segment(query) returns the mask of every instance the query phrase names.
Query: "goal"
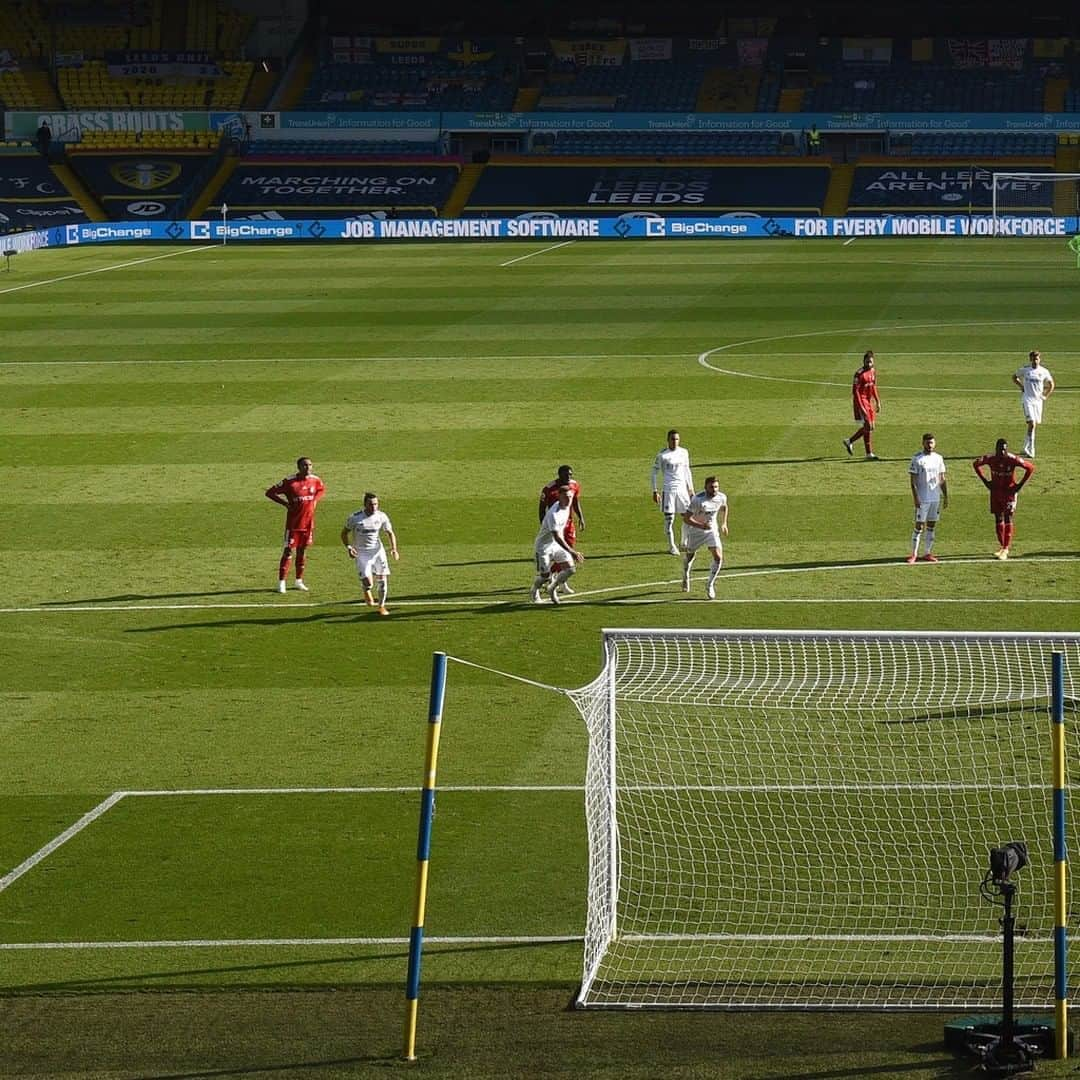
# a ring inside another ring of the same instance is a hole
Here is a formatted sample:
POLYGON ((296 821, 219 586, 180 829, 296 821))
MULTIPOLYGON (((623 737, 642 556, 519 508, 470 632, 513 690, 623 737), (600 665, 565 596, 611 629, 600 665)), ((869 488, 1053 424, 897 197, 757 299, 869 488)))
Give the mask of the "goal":
POLYGON ((589 741, 586 789, 589 871, 583 978, 577 1000, 581 1007, 920 1008, 986 1007, 1001 1001, 1000 911, 979 898, 991 846, 1026 841, 1032 862, 1019 878, 1015 1003, 1022 1008, 1052 1008, 1054 997, 1055 873, 1051 784, 1051 653, 1064 653, 1065 711, 1075 710, 1080 635, 630 630, 605 630, 605 667, 596 681, 572 695, 588 726, 589 741))
POLYGON ((1040 215, 1066 217, 1080 215, 1080 173, 1030 172, 992 172, 992 213, 995 221, 1002 217, 1040 215))

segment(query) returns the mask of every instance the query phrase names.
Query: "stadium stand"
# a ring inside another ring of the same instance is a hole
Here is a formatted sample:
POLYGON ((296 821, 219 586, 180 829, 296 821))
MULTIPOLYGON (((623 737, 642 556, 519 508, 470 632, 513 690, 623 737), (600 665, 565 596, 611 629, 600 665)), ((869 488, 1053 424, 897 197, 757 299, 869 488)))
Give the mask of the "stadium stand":
POLYGON ((313 159, 327 156, 340 158, 344 157, 385 158, 403 156, 440 156, 440 147, 437 142, 402 139, 377 139, 348 141, 300 139, 292 140, 263 140, 255 139, 249 146, 246 157, 268 157, 288 159, 313 159))
MULTIPOLYGON (((888 151, 891 156, 912 157, 951 157, 969 160, 1003 157, 1013 157, 1054 159, 1058 139, 1055 134, 967 133, 910 133, 891 137, 888 151)), ((1048 166, 1045 160, 1039 167, 1044 169, 1048 166)))
POLYGON ((865 111, 892 112, 1042 112, 1044 95, 1043 78, 1036 72, 1001 70, 988 67, 961 68, 895 60, 888 65, 838 64, 832 67, 819 67, 803 98, 802 111, 811 112, 865 111))
POLYGON ((310 164, 291 162, 241 162, 210 200, 210 208, 216 210, 226 202, 231 218, 275 218, 344 217, 378 213, 383 216, 435 217, 444 207, 459 177, 458 164, 423 164, 408 162, 363 162, 323 160, 310 164))
MULTIPOLYGON (((860 165, 855 168, 849 198, 848 213, 853 215, 884 212, 926 214, 988 212, 992 206, 992 172, 999 167, 987 162, 943 165, 890 163, 875 165, 860 165)), ((1015 171, 1024 172, 1045 170, 1045 164, 1027 162, 1011 166, 1015 171)), ((1052 184, 1045 184, 1045 205, 1040 208, 1049 213, 1053 200, 1052 184)))
POLYGON ((533 151, 555 156, 646 157, 772 156, 790 153, 792 149, 783 147, 780 134, 769 132, 719 132, 649 131, 645 132, 562 132, 534 139, 533 151))
POLYGON ((827 165, 756 166, 746 165, 646 166, 614 164, 605 166, 496 164, 485 167, 464 209, 464 217, 531 210, 580 211, 604 215, 641 211, 669 214, 736 213, 778 214, 782 213, 821 214, 831 172, 827 165))
POLYGON ((320 42, 319 62, 300 100, 301 109, 388 110, 506 111, 512 107, 518 83, 518 53, 508 42, 449 38, 359 38, 329 32, 320 42))
POLYGON ((541 111, 576 109, 582 110, 609 109, 617 111, 691 112, 695 110, 708 66, 703 61, 647 60, 627 60, 616 66, 578 66, 571 61, 554 60, 536 107, 541 111))
POLYGON ((89 219, 77 200, 38 153, 16 148, 10 148, 0 155, 0 232, 11 232, 53 225, 85 222, 89 219))
POLYGON ((83 187, 93 192, 108 217, 114 220, 139 219, 175 219, 183 216, 212 175, 222 155, 203 151, 163 147, 152 153, 140 146, 137 154, 86 149, 69 157, 70 166, 83 187))

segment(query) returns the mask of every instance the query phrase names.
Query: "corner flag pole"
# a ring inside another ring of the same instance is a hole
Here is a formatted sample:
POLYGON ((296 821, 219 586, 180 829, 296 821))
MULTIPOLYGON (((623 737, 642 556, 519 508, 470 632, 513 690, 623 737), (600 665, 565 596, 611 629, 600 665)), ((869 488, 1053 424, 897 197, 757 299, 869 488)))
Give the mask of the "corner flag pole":
POLYGON ((223 202, 221 205, 222 227, 222 244, 227 245, 227 217, 228 209, 227 204, 223 202))
POLYGON ((1052 655, 1052 689, 1053 814, 1055 927, 1054 932, 1055 999, 1055 1058, 1064 1060, 1068 1055, 1067 893, 1067 858, 1065 834, 1065 791, 1066 779, 1064 705, 1064 653, 1056 650, 1052 655))
POLYGON ((425 771, 421 797, 417 858, 417 874, 413 924, 410 934, 406 994, 407 1009, 405 1026, 404 1059, 410 1062, 416 1061, 415 1047, 426 900, 438 752, 445 691, 447 655, 437 651, 433 656, 432 676, 429 703, 429 722, 425 771))

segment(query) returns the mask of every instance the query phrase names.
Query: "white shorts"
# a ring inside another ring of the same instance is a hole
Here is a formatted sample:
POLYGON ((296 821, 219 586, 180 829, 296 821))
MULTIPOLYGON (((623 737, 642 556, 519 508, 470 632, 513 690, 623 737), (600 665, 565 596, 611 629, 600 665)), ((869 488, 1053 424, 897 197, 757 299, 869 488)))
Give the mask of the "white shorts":
POLYGON ((1037 424, 1042 423, 1043 403, 1043 398, 1033 399, 1025 397, 1022 400, 1022 407, 1024 416, 1027 421, 1037 424))
POLYGON ((935 522, 939 519, 940 513, 940 498, 935 500, 923 502, 915 511, 915 523, 935 522))
POLYGON ((684 548, 688 554, 693 554, 703 547, 714 548, 720 552, 722 561, 722 541, 717 530, 704 530, 691 526, 685 526, 684 548))
POLYGON ((370 580, 373 576, 378 577, 389 576, 390 572, 389 565, 385 549, 381 544, 378 549, 373 551, 359 551, 356 560, 357 573, 361 580, 366 579, 370 580))
POLYGON ((572 555, 554 541, 540 548, 535 549, 535 557, 537 572, 542 575, 550 575, 552 563, 563 563, 575 567, 576 563, 572 555))
POLYGON ((689 499, 683 489, 678 491, 663 491, 660 496, 660 508, 664 514, 674 514, 679 515, 689 509, 689 499))

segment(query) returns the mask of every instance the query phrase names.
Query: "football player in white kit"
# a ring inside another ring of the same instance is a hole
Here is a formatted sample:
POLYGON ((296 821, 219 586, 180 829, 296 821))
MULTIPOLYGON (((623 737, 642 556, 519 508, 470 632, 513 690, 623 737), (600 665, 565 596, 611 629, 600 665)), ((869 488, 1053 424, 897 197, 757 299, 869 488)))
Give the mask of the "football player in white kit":
POLYGON ((680 433, 675 428, 667 432, 667 447, 656 455, 651 472, 652 498, 654 503, 660 506, 663 513, 669 554, 680 554, 674 538, 674 522, 676 515, 682 515, 687 509, 694 494, 689 454, 687 450, 680 446, 680 433), (662 478, 658 489, 658 477, 662 478))
POLYGON ((541 589, 550 584, 550 598, 553 604, 560 604, 559 588, 576 572, 577 565, 584 560, 584 556, 566 541, 565 532, 570 516, 574 492, 570 485, 561 485, 557 491, 558 500, 547 509, 541 522, 534 546, 537 573, 531 589, 531 597, 534 603, 542 602, 541 589), (554 563, 570 564, 567 568, 560 570, 552 580, 552 567, 554 563))
POLYGON ((709 599, 715 599, 715 582, 723 563, 723 550, 721 536, 728 535, 728 505, 726 495, 720 491, 717 477, 711 475, 705 479, 705 490, 693 496, 688 509, 681 516, 686 525, 684 562, 682 587, 684 592, 690 592, 691 568, 697 551, 702 547, 709 547, 713 560, 706 586, 706 594, 709 599))
POLYGON ((1030 457, 1035 457, 1035 428, 1042 422, 1043 402, 1054 391, 1055 385, 1051 372, 1041 363, 1041 353, 1033 349, 1028 356, 1029 364, 1019 369, 1013 376, 1013 383, 1020 388, 1022 409, 1027 425, 1027 434, 1023 452, 1030 457))
POLYGON ((922 436, 922 451, 913 456, 909 468, 911 490, 915 511, 914 529, 911 540, 912 551, 905 561, 913 565, 919 558, 918 553, 921 539, 925 531, 926 539, 925 553, 921 558, 926 562, 936 563, 940 560, 932 552, 935 536, 935 529, 941 510, 948 506, 948 498, 945 461, 936 450, 936 441, 933 434, 927 433, 922 436))
POLYGON ((372 592, 373 578, 379 582, 378 613, 385 616, 389 614, 387 607, 389 565, 382 538, 384 532, 390 542, 390 553, 395 561, 400 558, 396 537, 389 517, 379 509, 379 499, 373 492, 365 492, 363 509, 355 512, 347 519, 341 533, 341 539, 350 557, 355 559, 357 571, 362 586, 364 599, 369 606, 376 602, 372 592))

